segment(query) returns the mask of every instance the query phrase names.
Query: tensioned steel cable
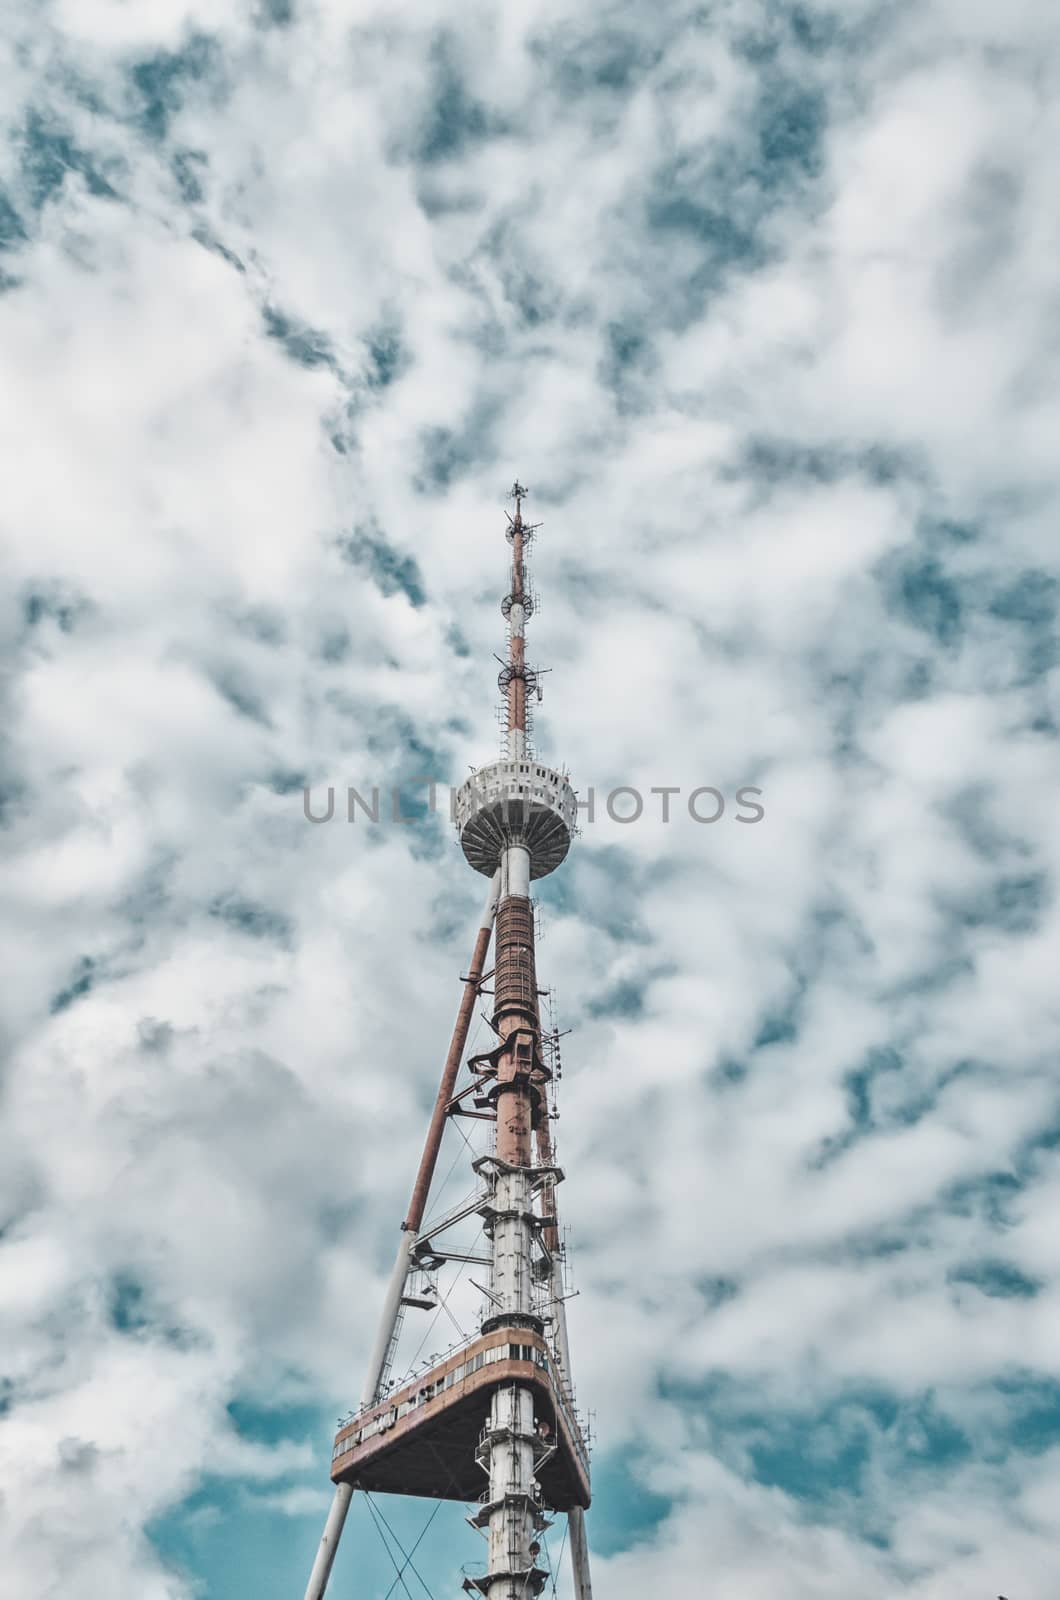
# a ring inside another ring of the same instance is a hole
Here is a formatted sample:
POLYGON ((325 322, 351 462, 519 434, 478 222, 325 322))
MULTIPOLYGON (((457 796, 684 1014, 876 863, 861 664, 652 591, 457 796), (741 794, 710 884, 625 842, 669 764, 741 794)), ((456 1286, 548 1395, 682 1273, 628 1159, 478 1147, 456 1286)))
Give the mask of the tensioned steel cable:
MULTIPOLYGON (((436 1213, 438 1208, 438 1202, 458 1163, 463 1157, 464 1151, 459 1149, 445 1177, 436 1192, 436 1203, 434 1208, 421 1225, 420 1232, 425 1231, 429 1228, 430 1220, 436 1213)), ((483 1020, 480 1016, 467 1053, 469 1058, 474 1052, 474 1047, 483 1024, 483 1020)), ((468 1149, 473 1149, 464 1130, 457 1124, 458 1129, 468 1149)), ((454 1119, 450 1117, 449 1121, 451 1125, 454 1119)))
MULTIPOLYGON (((427 1328, 419 1345, 411 1358, 409 1373, 434 1328, 443 1309, 447 1312, 464 1341, 470 1337, 460 1326, 447 1304, 447 1294, 442 1293, 439 1298, 439 1306, 427 1328)), ((461 1262, 449 1288, 449 1294, 459 1282, 465 1268, 469 1263, 461 1262)), ((468 1151, 473 1155, 475 1150, 463 1128, 458 1126, 458 1130, 468 1151)), ((472 1241, 469 1253, 473 1253, 475 1247, 482 1236, 484 1229, 483 1223, 472 1241)), ((465 1151, 459 1151, 450 1170, 450 1175, 458 1160, 462 1159, 465 1151)))
MULTIPOLYGON (((409 1562, 425 1536, 444 1502, 440 1499, 435 1505, 430 1515, 408 1554, 409 1562)), ((400 1574, 393 1582, 384 1599, 389 1600, 399 1581, 400 1574)))
MULTIPOLYGON (((470 1337, 461 1327, 447 1304, 447 1294, 441 1294, 439 1298, 439 1306, 427 1327, 419 1344, 412 1356, 405 1376, 411 1376, 413 1367, 436 1325, 444 1308, 464 1342, 470 1337)), ((464 1157, 465 1151, 475 1155, 474 1148, 464 1129, 457 1124, 457 1129, 463 1141, 465 1148, 458 1151, 439 1190, 440 1195, 458 1163, 464 1157)), ((461 1262, 450 1286, 449 1293, 456 1287, 468 1262, 461 1262)), ((484 1223, 472 1241, 470 1253, 472 1254, 484 1230, 484 1223)), ((468 1197, 473 1199, 475 1191, 468 1197)))
POLYGON ((547 1535, 542 1531, 542 1541, 548 1561, 552 1585, 552 1594, 556 1596, 558 1577, 562 1567, 562 1563, 569 1527, 569 1515, 564 1522, 564 1529, 559 1552, 555 1567, 553 1567, 551 1553, 548 1548, 547 1535))
MULTIPOLYGON (((414 1574, 422 1586, 429 1600, 436 1600, 432 1592, 413 1562, 410 1553, 405 1551, 396 1534, 383 1514, 375 1505, 371 1496, 365 1492, 364 1496, 373 1518, 377 1520, 377 1529, 380 1521, 386 1529, 398 1550, 405 1559, 405 1564, 414 1574)), ((397 1575, 396 1583, 399 1579, 410 1600, 414 1600, 403 1577, 403 1569, 398 1567, 381 1531, 380 1536, 387 1550, 397 1575)))
MULTIPOLYGON (((466 1341, 470 1336, 463 1332, 452 1313, 448 1308, 446 1295, 440 1295, 438 1308, 431 1320, 416 1350, 411 1357, 408 1373, 411 1377, 412 1369, 440 1316, 444 1308, 461 1334, 462 1339, 466 1341)), ((469 1263, 461 1262, 450 1286, 449 1293, 455 1288, 461 1277, 465 1268, 469 1263)), ((473 1252, 484 1231, 484 1223, 472 1241, 469 1253, 473 1252)))
MULTIPOLYGON (((389 1544, 381 1529, 378 1515, 369 1495, 365 1493, 363 1497, 368 1506, 369 1513, 372 1517, 384 1548, 394 1568, 397 1575, 395 1582, 400 1582, 409 1600, 415 1600, 404 1579, 403 1569, 399 1568, 389 1544)), ((397 1548, 401 1551, 400 1542, 397 1548)))

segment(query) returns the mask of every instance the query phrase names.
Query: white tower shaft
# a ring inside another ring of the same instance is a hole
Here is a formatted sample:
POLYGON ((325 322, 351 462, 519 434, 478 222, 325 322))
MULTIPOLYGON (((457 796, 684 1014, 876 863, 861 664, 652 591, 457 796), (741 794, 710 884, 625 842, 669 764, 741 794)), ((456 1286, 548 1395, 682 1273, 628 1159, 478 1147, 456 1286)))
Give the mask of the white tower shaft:
MULTIPOLYGON (((539 1492, 534 1473, 534 1396, 530 1389, 517 1384, 498 1389, 492 1397, 487 1434, 490 1512, 488 1526, 488 1600, 522 1600, 540 1587, 533 1582, 535 1513, 539 1492)), ((491 1296, 497 1315, 510 1318, 516 1325, 534 1317, 531 1269, 533 1247, 528 1090, 515 1084, 497 1099, 497 1163, 491 1174, 493 1216, 491 1250, 491 1296)), ((508 913, 515 911, 524 927, 529 912, 530 852, 524 845, 512 844, 501 855, 501 894, 498 906, 498 926, 505 927, 508 913)), ((497 1020, 503 1039, 513 1041, 525 1033, 526 1019, 500 1009, 497 1020)), ((499 1006, 504 998, 500 981, 497 990, 499 1006)))

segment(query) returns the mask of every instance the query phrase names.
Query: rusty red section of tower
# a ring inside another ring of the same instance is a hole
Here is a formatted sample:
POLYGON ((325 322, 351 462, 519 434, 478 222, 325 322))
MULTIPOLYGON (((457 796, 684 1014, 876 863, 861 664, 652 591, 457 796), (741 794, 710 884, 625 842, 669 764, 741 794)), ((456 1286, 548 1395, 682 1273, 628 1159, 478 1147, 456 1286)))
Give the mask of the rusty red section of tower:
POLYGON ((530 885, 562 864, 574 834, 577 802, 566 771, 540 761, 531 744, 533 705, 541 696, 540 675, 526 657, 526 624, 535 609, 526 560, 538 526, 523 521, 524 486, 514 483, 507 532, 511 551, 510 584, 502 604, 509 644, 497 682, 503 696, 501 758, 474 772, 454 796, 454 817, 467 863, 489 879, 489 889, 395 1261, 359 1407, 339 1428, 331 1458, 335 1497, 305 1598, 321 1600, 353 1492, 390 1493, 464 1502, 487 1547, 482 1572, 464 1579, 464 1586, 493 1600, 525 1600, 541 1591, 549 1575, 541 1559, 542 1535, 556 1514, 567 1513, 576 1596, 592 1600, 583 1516, 590 1499, 589 1452, 573 1396, 556 1191, 564 1175, 554 1159, 551 1131, 556 1051, 543 1038, 530 885), (423 1284, 449 1261, 473 1261, 489 1271, 476 1333, 395 1387, 389 1377, 405 1309, 435 1305, 423 1284), (463 1114, 484 1119, 491 1133, 489 1149, 472 1163, 477 1185, 472 1201, 428 1224, 424 1220, 441 1142, 450 1118, 463 1114), (491 1045, 463 1062, 471 1015, 492 978, 491 1045), (447 1234, 470 1215, 480 1218, 489 1253, 479 1258, 446 1244, 447 1234), (485 972, 491 934, 494 942, 494 968, 485 972), (462 1063, 469 1082, 457 1088, 462 1063))

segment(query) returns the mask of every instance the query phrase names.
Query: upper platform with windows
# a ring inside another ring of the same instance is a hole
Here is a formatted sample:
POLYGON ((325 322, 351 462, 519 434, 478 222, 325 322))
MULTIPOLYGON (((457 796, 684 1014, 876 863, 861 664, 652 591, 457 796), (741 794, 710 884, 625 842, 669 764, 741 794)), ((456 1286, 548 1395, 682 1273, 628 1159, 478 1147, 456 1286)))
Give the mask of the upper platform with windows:
POLYGON ((528 755, 519 759, 498 761, 478 770, 457 790, 454 799, 454 817, 466 859, 477 871, 492 877, 504 849, 514 844, 526 845, 531 857, 530 875, 533 880, 548 875, 564 860, 576 828, 577 800, 566 774, 550 768, 528 755))
POLYGON ((331 1477, 368 1490, 467 1501, 477 1500, 486 1485, 474 1453, 489 1412, 490 1394, 501 1384, 516 1381, 533 1389, 541 1440, 548 1443, 541 1456, 539 1477, 544 1503, 556 1511, 589 1504, 589 1454, 569 1393, 543 1336, 526 1327, 497 1327, 446 1356, 433 1368, 402 1385, 383 1401, 365 1409, 340 1428, 334 1445, 331 1477), (446 1491, 439 1491, 439 1460, 444 1461, 449 1480, 446 1491))

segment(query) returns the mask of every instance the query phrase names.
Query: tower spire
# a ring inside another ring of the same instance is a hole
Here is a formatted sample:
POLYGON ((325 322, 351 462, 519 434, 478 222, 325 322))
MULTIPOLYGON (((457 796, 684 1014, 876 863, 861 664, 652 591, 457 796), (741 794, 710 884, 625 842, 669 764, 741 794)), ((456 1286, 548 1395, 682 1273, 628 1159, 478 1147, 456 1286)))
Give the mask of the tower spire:
POLYGON ((540 524, 526 524, 522 516, 522 501, 530 491, 516 479, 507 497, 515 502, 515 515, 508 514, 507 537, 512 547, 509 591, 502 602, 502 612, 508 624, 508 659, 498 678, 498 685, 507 702, 505 752, 513 761, 522 761, 530 752, 530 735, 532 731, 531 699, 534 694, 540 699, 539 674, 527 664, 525 652, 525 626, 535 608, 527 574, 527 554, 540 524))

